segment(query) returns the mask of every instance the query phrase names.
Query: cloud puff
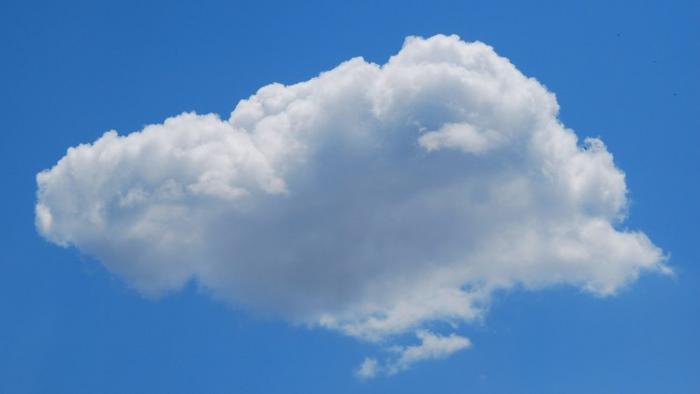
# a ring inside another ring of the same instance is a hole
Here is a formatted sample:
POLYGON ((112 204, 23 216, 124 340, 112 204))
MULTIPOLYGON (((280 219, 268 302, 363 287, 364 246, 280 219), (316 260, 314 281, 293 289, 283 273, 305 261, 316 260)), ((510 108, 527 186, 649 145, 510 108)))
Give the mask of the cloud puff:
POLYGON ((375 358, 366 357, 356 371, 356 376, 363 380, 367 379, 371 379, 377 376, 379 365, 375 358))
MULTIPOLYGON (((38 174, 37 229, 48 241, 73 246, 92 256, 144 294, 158 296, 194 281, 215 297, 254 311, 272 314, 296 322, 327 327, 365 340, 378 340, 424 327, 429 322, 465 323, 481 316, 493 291, 517 286, 532 289, 561 284, 576 286, 596 295, 611 295, 646 271, 667 272, 662 252, 641 232, 623 229, 627 203, 625 177, 600 139, 588 138, 582 141, 559 121, 556 97, 537 81, 522 74, 508 61, 482 42, 465 43, 456 36, 439 35, 429 38, 408 37, 399 53, 380 66, 356 57, 310 80, 289 86, 270 84, 237 105, 227 120, 213 114, 184 113, 125 136, 111 130, 93 143, 72 147, 54 167, 38 174)), ((434 341, 455 341, 461 337, 434 337, 422 331, 423 346, 405 349, 394 365, 397 370, 420 359, 434 341)))
POLYGON ((402 347, 403 346, 394 346, 388 350, 393 355, 387 359, 384 364, 380 364, 377 359, 369 357, 365 358, 356 371, 356 376, 363 380, 374 378, 380 374, 392 375, 410 368, 414 364, 421 361, 445 358, 456 352, 470 347, 471 343, 469 339, 455 334, 451 334, 447 336, 441 336, 433 333, 427 330, 417 330, 416 335, 421 344, 402 347))

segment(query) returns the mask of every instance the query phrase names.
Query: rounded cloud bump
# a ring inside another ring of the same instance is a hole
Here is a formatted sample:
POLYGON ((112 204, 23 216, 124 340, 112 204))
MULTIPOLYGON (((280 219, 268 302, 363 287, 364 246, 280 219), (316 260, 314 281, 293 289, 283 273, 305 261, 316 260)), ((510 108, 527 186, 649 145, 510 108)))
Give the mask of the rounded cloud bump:
POLYGON ((193 281, 216 297, 260 313, 269 313, 296 322, 319 325, 370 340, 417 329, 432 321, 463 323, 481 316, 493 291, 518 286, 533 289, 566 283, 600 295, 612 294, 645 271, 667 272, 662 252, 641 232, 620 229, 627 205, 625 177, 600 139, 581 140, 559 121, 556 97, 537 81, 520 73, 511 63, 485 44, 462 42, 458 37, 440 35, 429 38, 408 37, 401 51, 381 66, 356 57, 310 80, 293 85, 270 84, 237 105, 227 120, 215 115, 182 114, 122 137, 112 130, 93 143, 72 147, 54 167, 38 174, 37 229, 51 243, 79 248, 146 295, 160 295, 193 281))

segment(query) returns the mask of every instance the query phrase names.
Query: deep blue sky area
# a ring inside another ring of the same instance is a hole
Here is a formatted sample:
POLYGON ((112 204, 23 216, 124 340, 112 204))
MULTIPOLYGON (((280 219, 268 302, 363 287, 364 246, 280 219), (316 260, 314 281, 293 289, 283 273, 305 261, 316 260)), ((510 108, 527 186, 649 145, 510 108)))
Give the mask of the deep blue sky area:
POLYGON ((0 393, 700 393, 700 136, 700 1, 665 1, 507 2, 503 1, 211 2, 44 2, 3 0, 0 6, 0 156, 2 212, 0 267, 0 393), (156 301, 142 297, 90 258, 44 241, 34 228, 35 173, 52 166, 70 146, 92 141, 111 128, 125 134, 184 111, 215 112, 226 118, 237 103, 265 84, 301 82, 356 55, 381 64, 399 50, 406 35, 429 36, 438 33, 457 34, 464 39, 486 41, 527 75, 535 77, 558 96, 562 121, 580 136, 600 136, 627 177, 631 203, 626 227, 642 230, 668 254, 676 276, 647 275, 614 297, 599 298, 565 287, 536 292, 514 291, 497 296, 485 320, 462 328, 475 345, 447 359, 427 362, 398 375, 362 382, 351 373, 366 355, 376 353, 375 347, 329 331, 293 326, 278 320, 258 317, 212 300, 194 286, 156 301))

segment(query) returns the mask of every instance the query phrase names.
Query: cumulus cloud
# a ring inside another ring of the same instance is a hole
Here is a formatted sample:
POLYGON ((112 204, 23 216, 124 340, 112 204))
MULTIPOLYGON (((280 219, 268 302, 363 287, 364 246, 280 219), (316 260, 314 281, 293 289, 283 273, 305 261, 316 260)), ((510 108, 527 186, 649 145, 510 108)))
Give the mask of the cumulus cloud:
POLYGON ((393 375, 409 368, 417 362, 434 359, 442 359, 447 357, 456 352, 470 347, 471 343, 468 338, 454 334, 443 336, 434 333, 428 330, 417 330, 416 336, 420 341, 418 345, 404 346, 395 346, 388 349, 391 354, 381 365, 376 358, 366 357, 356 371, 356 376, 363 380, 375 378, 380 374, 393 375))
MULTIPOLYGON (((624 228, 627 203, 625 177, 600 139, 580 139, 559 121, 557 98, 533 78, 528 78, 486 44, 440 35, 429 38, 408 37, 400 51, 381 66, 356 57, 310 80, 293 85, 269 84, 238 104, 226 120, 214 114, 184 113, 125 136, 111 130, 94 142, 71 147, 54 167, 37 174, 36 224, 39 232, 52 243, 75 247, 97 259, 140 292, 154 297, 176 290, 192 280, 215 297, 249 310, 338 331, 373 342, 425 327, 428 322, 463 323, 482 317, 492 292, 517 286, 531 290, 561 284, 575 286, 597 295, 611 295, 646 271, 668 272, 662 252, 642 232, 624 228)), ((398 370, 420 359, 431 346, 461 337, 434 337, 422 331, 423 346, 405 349, 394 365, 398 370)))

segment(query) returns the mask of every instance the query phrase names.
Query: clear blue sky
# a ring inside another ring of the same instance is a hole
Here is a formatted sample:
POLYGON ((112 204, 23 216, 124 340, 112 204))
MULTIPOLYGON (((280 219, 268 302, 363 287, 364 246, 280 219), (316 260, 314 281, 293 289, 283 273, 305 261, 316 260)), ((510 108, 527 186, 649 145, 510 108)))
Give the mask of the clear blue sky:
POLYGON ((594 393, 700 393, 700 175, 700 3, 693 1, 663 2, 593 1, 567 5, 562 2, 368 2, 191 2, 54 2, 4 1, 0 7, 0 85, 2 200, 0 276, 0 392, 7 393, 358 393, 594 393), (373 346, 329 331, 292 326, 280 320, 256 318, 205 297, 192 287, 157 301, 144 299, 96 262, 73 249, 62 249, 43 240, 34 228, 35 173, 52 166, 70 146, 95 140, 106 130, 133 131, 184 111, 229 113, 236 103, 267 83, 303 81, 356 55, 381 64, 398 51, 406 35, 429 36, 438 33, 457 34, 466 40, 483 40, 557 94, 563 122, 581 135, 601 136, 626 174, 631 199, 629 228, 641 229, 670 256, 675 278, 648 274, 613 298, 596 298, 569 287, 536 292, 515 291, 497 296, 484 322, 464 327, 475 347, 444 360, 429 362, 398 375, 362 382, 351 373, 373 346))

